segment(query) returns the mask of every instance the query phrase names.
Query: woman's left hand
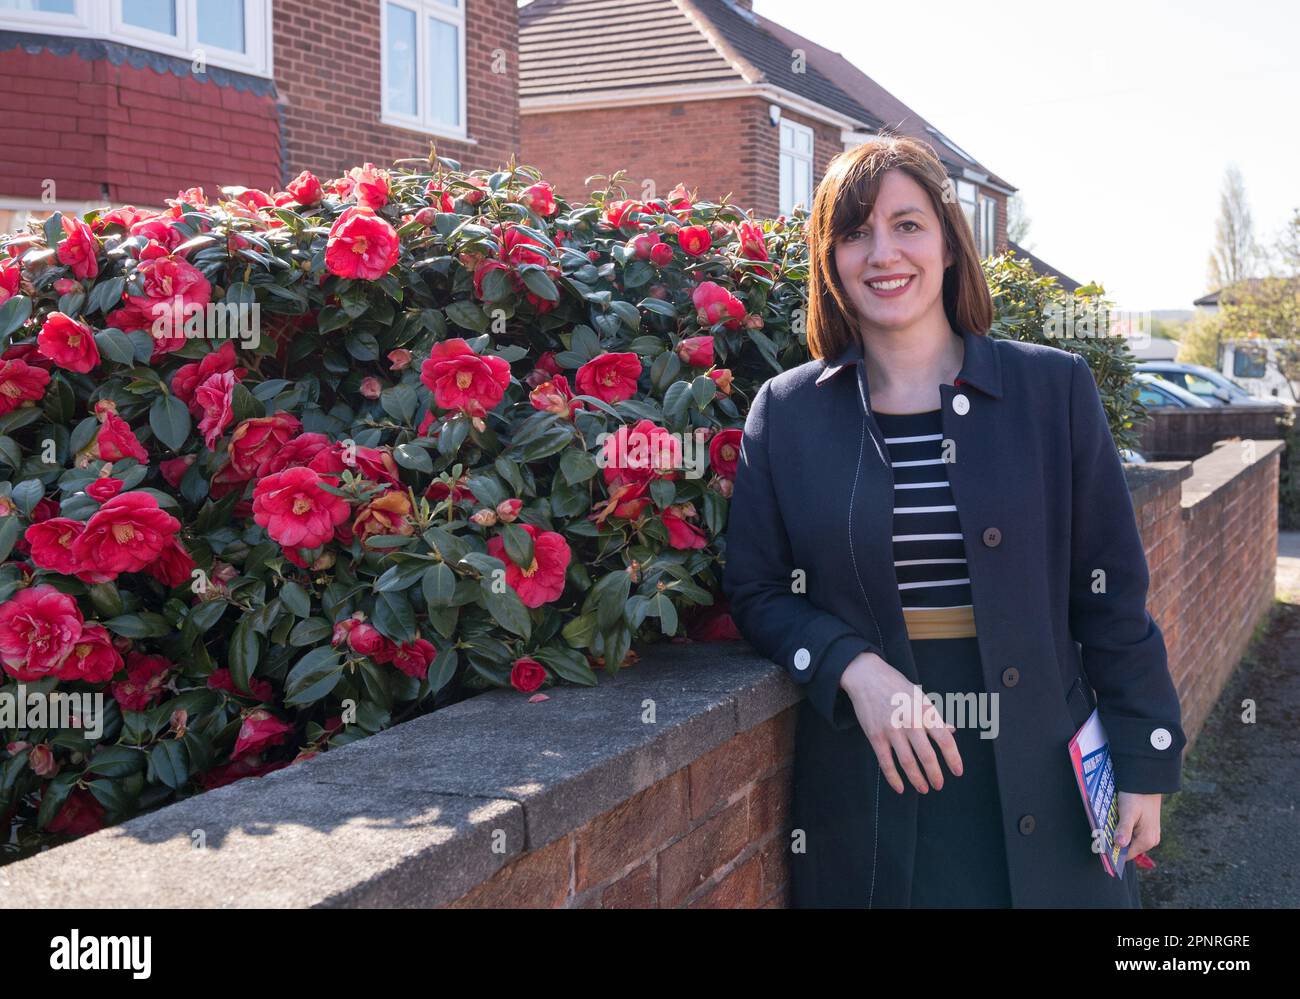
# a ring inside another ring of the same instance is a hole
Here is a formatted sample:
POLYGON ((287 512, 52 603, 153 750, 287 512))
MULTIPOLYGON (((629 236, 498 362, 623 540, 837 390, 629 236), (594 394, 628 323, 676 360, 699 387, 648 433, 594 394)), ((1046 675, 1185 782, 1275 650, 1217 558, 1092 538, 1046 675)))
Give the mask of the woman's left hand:
POLYGON ((1139 794, 1120 791, 1118 795, 1119 815, 1115 841, 1121 846, 1127 846, 1127 857, 1131 858, 1148 851, 1156 846, 1160 839, 1160 814, 1162 797, 1161 793, 1149 794, 1139 794))

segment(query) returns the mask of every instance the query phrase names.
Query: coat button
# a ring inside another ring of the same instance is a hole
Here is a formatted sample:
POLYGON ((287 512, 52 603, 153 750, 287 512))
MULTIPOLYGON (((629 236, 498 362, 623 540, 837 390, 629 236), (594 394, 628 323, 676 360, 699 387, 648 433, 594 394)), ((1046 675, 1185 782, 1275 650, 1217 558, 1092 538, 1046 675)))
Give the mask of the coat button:
POLYGON ((1018 827, 1020 832, 1024 835, 1028 835, 1032 834, 1036 825, 1035 817, 1031 814, 1027 814, 1020 818, 1018 827))
POLYGON ((970 405, 968 397, 964 394, 958 393, 953 397, 952 404, 954 411, 960 415, 965 415, 969 410, 970 405))
POLYGON ((1005 687, 1013 687, 1017 685, 1020 675, 1018 669, 1014 667, 1009 667, 1002 672, 1002 681, 1005 687))
POLYGON ((1000 543, 1002 535, 999 528, 993 527, 989 527, 984 530, 982 537, 983 543, 989 548, 997 547, 1000 543))
POLYGON ((810 654, 808 649, 804 648, 799 648, 794 655, 794 665, 796 669, 802 671, 808 668, 810 661, 810 654))
POLYGON ((1158 750, 1163 750, 1168 748, 1172 742, 1172 737, 1170 732, 1166 729, 1162 727, 1152 731, 1150 738, 1151 744, 1158 750))

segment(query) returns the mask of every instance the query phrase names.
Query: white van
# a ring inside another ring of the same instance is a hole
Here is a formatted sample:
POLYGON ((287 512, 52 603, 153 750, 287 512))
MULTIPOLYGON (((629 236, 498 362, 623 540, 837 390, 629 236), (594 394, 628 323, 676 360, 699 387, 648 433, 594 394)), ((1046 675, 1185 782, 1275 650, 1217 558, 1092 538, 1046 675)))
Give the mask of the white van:
POLYGON ((1297 392, 1298 383, 1288 379, 1284 371, 1300 372, 1300 354, 1294 341, 1279 339, 1250 338, 1224 341, 1220 348, 1219 371, 1247 390, 1256 398, 1289 403, 1300 403, 1300 396, 1297 392))

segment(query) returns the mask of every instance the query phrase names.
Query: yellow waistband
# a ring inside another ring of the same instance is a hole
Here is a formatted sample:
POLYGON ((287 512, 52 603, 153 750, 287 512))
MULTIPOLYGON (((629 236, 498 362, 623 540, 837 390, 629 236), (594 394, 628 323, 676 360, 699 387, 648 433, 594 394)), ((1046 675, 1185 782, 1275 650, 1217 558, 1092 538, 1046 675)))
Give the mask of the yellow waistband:
POLYGON ((972 637, 976 635, 973 607, 957 607, 955 608, 904 608, 903 612, 909 640, 928 639, 939 639, 972 637))

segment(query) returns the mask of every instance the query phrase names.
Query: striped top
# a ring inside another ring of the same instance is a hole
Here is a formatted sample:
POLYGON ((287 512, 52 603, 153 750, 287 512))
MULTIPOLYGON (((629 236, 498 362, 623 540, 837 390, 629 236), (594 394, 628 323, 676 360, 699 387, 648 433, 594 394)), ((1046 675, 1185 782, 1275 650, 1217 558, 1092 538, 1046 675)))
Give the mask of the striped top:
POLYGON ((915 608, 952 608, 973 609, 965 546, 961 526, 942 455, 942 421, 940 409, 917 413, 899 414, 873 412, 887 444, 894 479, 893 550, 901 603, 905 611, 915 608))

